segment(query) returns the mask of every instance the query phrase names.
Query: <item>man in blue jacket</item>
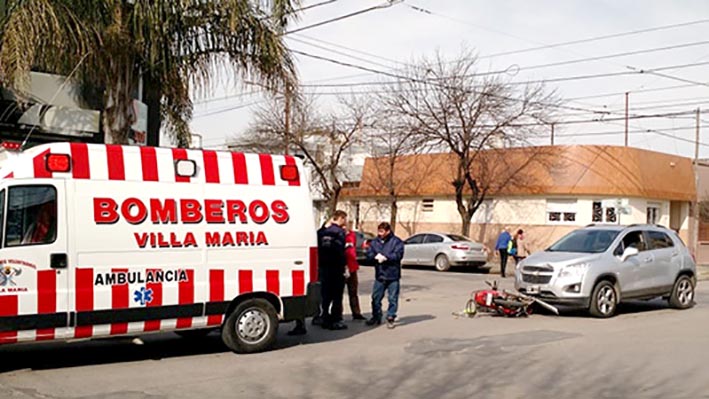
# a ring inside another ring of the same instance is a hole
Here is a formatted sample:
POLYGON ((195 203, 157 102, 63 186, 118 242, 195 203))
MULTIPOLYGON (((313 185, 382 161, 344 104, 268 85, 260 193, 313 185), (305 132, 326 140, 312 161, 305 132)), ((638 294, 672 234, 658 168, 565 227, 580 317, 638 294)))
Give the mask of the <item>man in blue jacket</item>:
POLYGON ((386 291, 388 295, 387 326, 393 329, 397 314, 401 273, 401 263, 404 253, 404 243, 392 233, 390 223, 383 222, 378 227, 378 237, 371 242, 367 254, 368 261, 375 264, 375 278, 372 296, 372 318, 367 321, 367 326, 379 325, 383 316, 382 307, 382 300, 386 291))
POLYGON ((500 235, 498 237, 496 244, 496 250, 499 252, 500 258, 501 278, 505 278, 505 272, 509 254, 508 253, 508 246, 512 238, 508 230, 508 228, 504 228, 500 235))

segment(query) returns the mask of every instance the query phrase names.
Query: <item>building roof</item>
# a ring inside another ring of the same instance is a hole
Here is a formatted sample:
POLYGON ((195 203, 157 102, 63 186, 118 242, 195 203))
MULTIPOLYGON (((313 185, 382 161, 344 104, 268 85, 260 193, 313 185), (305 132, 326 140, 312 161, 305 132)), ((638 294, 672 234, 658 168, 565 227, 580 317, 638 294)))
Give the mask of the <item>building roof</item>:
MULTIPOLYGON (((488 196, 564 195, 575 195, 631 197, 688 201, 694 201, 697 197, 692 159, 635 148, 599 145, 574 145, 570 146, 546 146, 498 149, 482 151, 470 167, 471 174, 478 182, 479 186, 486 187, 488 196)), ((438 153, 402 156, 398 159, 394 168, 394 187, 398 197, 443 196, 453 196, 455 192, 452 182, 457 170, 457 157, 450 153, 438 153)), ((352 198, 387 197, 388 169, 388 158, 368 158, 365 162, 362 178, 359 188, 344 189, 343 196, 352 198)))

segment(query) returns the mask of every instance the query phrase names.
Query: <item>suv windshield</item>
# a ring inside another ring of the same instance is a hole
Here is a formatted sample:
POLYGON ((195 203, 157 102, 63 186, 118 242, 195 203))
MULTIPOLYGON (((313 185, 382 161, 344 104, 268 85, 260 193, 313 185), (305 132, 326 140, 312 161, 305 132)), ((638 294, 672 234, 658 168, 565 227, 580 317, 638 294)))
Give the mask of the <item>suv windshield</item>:
POLYGON ((568 234, 547 249, 550 252, 563 252, 586 253, 598 253, 605 252, 613 242, 618 235, 620 231, 611 230, 589 229, 587 230, 577 230, 568 234))

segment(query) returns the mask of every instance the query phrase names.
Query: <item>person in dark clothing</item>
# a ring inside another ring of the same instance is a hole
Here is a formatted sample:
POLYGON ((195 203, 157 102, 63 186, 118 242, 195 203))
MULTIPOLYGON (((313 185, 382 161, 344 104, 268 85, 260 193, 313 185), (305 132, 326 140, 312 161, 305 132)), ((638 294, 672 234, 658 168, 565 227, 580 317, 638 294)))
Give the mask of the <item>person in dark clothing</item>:
POLYGON ((386 291, 388 295, 387 328, 394 328, 397 315, 401 273, 401 263, 404 253, 404 243, 392 233, 390 224, 385 222, 378 225, 378 237, 371 242, 367 254, 369 262, 375 264, 375 278, 372 296, 372 317, 367 322, 367 326, 379 325, 383 316, 382 307, 382 300, 386 291))
POLYGON ((501 233, 498 238, 496 244, 496 250, 499 252, 500 258, 501 278, 505 278, 505 272, 509 254, 508 253, 508 246, 512 239, 507 227, 501 233))
POLYGON ((321 275, 322 305, 322 312, 323 328, 334 330, 340 330, 348 328, 342 321, 343 309, 343 300, 347 262, 345 255, 345 243, 346 243, 344 226, 346 225, 347 213, 339 210, 334 213, 330 223, 318 231, 318 252, 319 268, 321 275))
MULTIPOLYGON (((312 325, 319 325, 327 329, 339 330, 348 328, 342 321, 342 316, 346 261, 345 256, 345 232, 343 228, 347 221, 347 213, 338 210, 334 213, 332 218, 317 231, 318 243, 318 279, 321 285, 321 296, 322 300, 319 313, 312 320, 312 325)), ((305 320, 296 320, 296 327, 287 333, 292 336, 307 334, 305 320)))

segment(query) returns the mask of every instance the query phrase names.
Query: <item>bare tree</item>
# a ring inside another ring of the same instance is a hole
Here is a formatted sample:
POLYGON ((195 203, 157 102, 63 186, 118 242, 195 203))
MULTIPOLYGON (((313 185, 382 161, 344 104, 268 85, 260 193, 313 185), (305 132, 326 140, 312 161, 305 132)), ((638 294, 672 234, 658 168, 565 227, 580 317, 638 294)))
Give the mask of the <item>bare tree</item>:
POLYGON ((420 153, 422 148, 422 143, 419 136, 412 130, 398 123, 395 115, 388 115, 386 107, 376 114, 381 115, 376 122, 376 126, 365 136, 370 144, 370 153, 375 160, 375 167, 371 168, 374 173, 366 180, 371 189, 377 192, 382 192, 386 193, 389 210, 389 221, 394 232, 397 226, 398 208, 398 200, 402 188, 407 187, 411 192, 411 186, 418 183, 418 176, 406 173, 399 173, 402 156, 420 153))
POLYGON ((315 109, 313 99, 296 98, 291 107, 290 127, 286 128, 283 102, 281 98, 274 98, 268 104, 256 110, 254 121, 243 135, 234 138, 229 147, 232 149, 274 154, 283 153, 286 148, 292 153, 303 156, 312 173, 311 180, 314 189, 322 194, 330 214, 337 206, 344 182, 350 178, 351 173, 343 159, 348 151, 357 144, 365 118, 369 115, 370 106, 364 101, 343 98, 339 100, 340 110, 324 115, 319 115, 315 109))
POLYGON ((455 190, 455 200, 462 224, 461 233, 469 236, 472 217, 494 188, 499 190, 503 184, 512 181, 511 177, 499 179, 493 172, 499 168, 493 163, 483 167, 478 166, 491 161, 490 157, 481 157, 489 149, 529 143, 538 134, 529 125, 548 120, 555 100, 554 93, 549 93, 540 85, 526 85, 521 88, 504 82, 502 75, 476 72, 476 57, 470 51, 464 51, 455 61, 446 60, 439 54, 432 58, 425 58, 400 73, 405 77, 387 89, 384 101, 389 112, 396 115, 411 132, 434 149, 451 152, 456 160, 451 171, 451 183, 455 190), (483 176, 487 182, 482 182, 483 176))

